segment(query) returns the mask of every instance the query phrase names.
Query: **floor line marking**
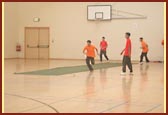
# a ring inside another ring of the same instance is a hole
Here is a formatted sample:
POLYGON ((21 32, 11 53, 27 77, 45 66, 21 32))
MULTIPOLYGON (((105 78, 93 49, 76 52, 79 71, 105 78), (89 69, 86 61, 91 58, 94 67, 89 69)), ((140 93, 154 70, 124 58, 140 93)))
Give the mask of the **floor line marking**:
POLYGON ((57 109, 56 109, 50 105, 48 105, 48 104, 35 99, 28 97, 18 95, 14 94, 5 93, 5 95, 8 95, 18 97, 23 98, 37 102, 49 107, 50 108, 56 112, 57 113, 59 113, 57 109))
POLYGON ((161 104, 157 104, 159 105, 156 105, 148 110, 143 113, 147 113, 161 106, 161 104))
POLYGON ((102 111, 99 113, 107 112, 105 111, 111 110, 115 108, 125 104, 129 102, 127 101, 125 102, 123 102, 112 107, 102 111))
MULTIPOLYGON (((73 97, 67 98, 60 100, 52 102, 49 104, 53 104, 57 103, 62 102, 73 99, 73 98, 77 98, 78 97, 83 96, 83 94, 79 95, 73 97)), ((43 106, 39 106, 35 107, 21 111, 22 112, 23 112, 36 109, 41 107, 43 106)), ((114 87, 107 87, 109 88, 105 88, 107 89, 116 88, 114 87)), ((117 87, 121 85, 120 83, 119 85, 115 86, 117 87)), ((7 94, 8 94, 8 93, 4 93, 7 94)), ((99 91, 98 90, 98 92, 99 92, 99 91)), ((9 94, 9 95, 10 95, 11 94, 9 94)), ((23 97, 24 97, 24 96, 23 95, 23 97)), ((32 99, 32 98, 31 97, 31 99, 32 99)), ((58 111, 58 113, 59 113, 59 112, 58 111)))

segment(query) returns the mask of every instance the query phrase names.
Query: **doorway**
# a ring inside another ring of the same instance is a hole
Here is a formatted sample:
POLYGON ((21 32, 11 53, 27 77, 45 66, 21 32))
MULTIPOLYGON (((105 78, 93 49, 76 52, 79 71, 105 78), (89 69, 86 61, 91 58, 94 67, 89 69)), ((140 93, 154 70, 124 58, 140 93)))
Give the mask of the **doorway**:
POLYGON ((25 58, 28 59, 49 59, 49 27, 25 27, 25 58))

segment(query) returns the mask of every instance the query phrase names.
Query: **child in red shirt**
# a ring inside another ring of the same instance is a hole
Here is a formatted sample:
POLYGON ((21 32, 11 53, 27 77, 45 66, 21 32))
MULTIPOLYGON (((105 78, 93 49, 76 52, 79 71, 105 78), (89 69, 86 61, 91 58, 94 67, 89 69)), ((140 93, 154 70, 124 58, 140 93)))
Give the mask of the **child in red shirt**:
POLYGON ((121 56, 122 55, 124 51, 123 61, 122 62, 123 68, 122 66, 122 71, 121 75, 125 75, 126 73, 126 67, 127 65, 130 71, 131 76, 133 73, 132 65, 131 60, 131 44, 130 35, 131 35, 128 31, 126 34, 125 32, 126 44, 125 49, 121 52, 121 56))
POLYGON ((106 50, 108 45, 106 41, 105 42, 105 37, 102 37, 102 41, 100 43, 100 60, 102 63, 102 56, 103 54, 107 61, 108 60, 109 60, 106 54, 106 50))

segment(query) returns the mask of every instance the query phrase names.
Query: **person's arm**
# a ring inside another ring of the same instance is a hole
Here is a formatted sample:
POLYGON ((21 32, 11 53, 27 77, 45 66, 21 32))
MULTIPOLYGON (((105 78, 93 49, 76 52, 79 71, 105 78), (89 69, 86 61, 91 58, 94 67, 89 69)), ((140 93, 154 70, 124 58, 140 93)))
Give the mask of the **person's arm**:
POLYGON ((139 47, 142 49, 144 49, 144 46, 139 47))
POLYGON ((127 40, 126 45, 125 47, 120 54, 121 55, 122 55, 124 51, 125 51, 129 44, 127 40))
POLYGON ((125 50, 124 48, 120 54, 121 56, 125 50))
POLYGON ((145 44, 143 43, 142 43, 140 48, 143 49, 145 48, 145 44))
POLYGON ((97 55, 99 55, 98 50, 95 46, 95 49, 97 53, 97 55))
POLYGON ((131 57, 131 45, 128 50, 129 57, 131 57))
POLYGON ((129 41, 127 45, 128 45, 128 56, 131 57, 131 41, 129 41))

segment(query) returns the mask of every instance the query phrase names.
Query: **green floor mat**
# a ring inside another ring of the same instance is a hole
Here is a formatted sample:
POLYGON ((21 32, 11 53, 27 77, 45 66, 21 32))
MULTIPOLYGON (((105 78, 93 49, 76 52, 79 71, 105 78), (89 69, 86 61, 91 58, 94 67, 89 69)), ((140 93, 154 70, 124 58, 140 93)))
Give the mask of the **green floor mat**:
MULTIPOLYGON (((16 74, 20 74, 35 75, 61 75, 75 73, 87 71, 89 71, 86 65, 82 65, 80 66, 76 66, 64 67, 60 67, 49 69, 39 70, 27 72, 15 73, 16 74)), ((96 64, 92 67, 96 70, 97 69, 102 69, 106 68, 115 67, 121 66, 121 63, 98 63, 100 64, 96 64)))

